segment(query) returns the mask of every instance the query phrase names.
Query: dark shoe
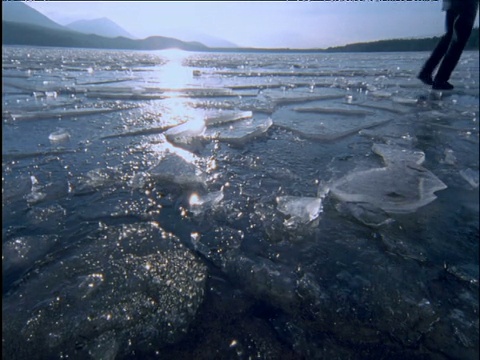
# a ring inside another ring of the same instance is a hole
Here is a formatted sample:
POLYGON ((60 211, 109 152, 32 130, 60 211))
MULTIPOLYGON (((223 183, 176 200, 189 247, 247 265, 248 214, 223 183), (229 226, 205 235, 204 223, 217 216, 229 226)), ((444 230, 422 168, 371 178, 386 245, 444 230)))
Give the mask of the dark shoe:
POLYGON ((428 85, 433 85, 433 80, 431 75, 429 74, 421 73, 416 77, 420 80, 425 84, 428 85))
POLYGON ((454 89, 454 86, 452 85, 447 81, 435 81, 432 86, 432 89, 437 90, 450 90, 454 89))

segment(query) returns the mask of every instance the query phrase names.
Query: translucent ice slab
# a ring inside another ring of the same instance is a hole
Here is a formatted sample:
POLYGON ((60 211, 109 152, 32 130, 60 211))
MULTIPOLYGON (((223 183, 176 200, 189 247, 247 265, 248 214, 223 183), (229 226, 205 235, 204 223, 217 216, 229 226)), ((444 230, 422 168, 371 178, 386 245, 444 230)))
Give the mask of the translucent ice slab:
POLYGON ((188 188, 203 188, 206 186, 205 181, 205 176, 201 169, 193 163, 189 162, 179 155, 173 153, 167 152, 164 158, 156 165, 149 170, 149 173, 152 178, 157 181, 171 183, 188 188))
POLYGON ((13 113, 9 116, 15 121, 30 120, 46 119, 53 118, 63 118, 79 116, 90 115, 110 112, 117 111, 125 110, 125 108, 80 108, 78 109, 50 110, 41 111, 41 112, 13 113))
POLYGON ((252 139, 267 132, 273 123, 271 118, 264 119, 251 119, 239 121, 231 124, 207 129, 206 134, 208 136, 234 145, 241 146, 243 145, 252 139))
POLYGON ((479 174, 478 170, 476 171, 473 170, 469 168, 463 170, 462 171, 461 169, 460 174, 464 180, 465 179, 473 188, 478 188, 479 186, 479 174))
POLYGON ((392 165, 410 162, 420 165, 425 161, 425 153, 421 151, 411 149, 407 149, 399 147, 382 144, 374 144, 372 147, 372 151, 382 157, 386 165, 392 165))
POLYGON ((303 116, 296 119, 293 119, 288 116, 282 116, 274 117, 274 124, 280 127, 294 132, 305 138, 321 140, 334 140, 356 133, 361 130, 387 123, 390 119, 369 116, 355 117, 351 116, 345 117, 333 116, 323 116, 307 117, 303 116))
POLYGON ((288 217, 285 221, 285 225, 288 227, 294 227, 297 225, 310 223, 318 217, 322 210, 322 203, 321 198, 313 197, 282 196, 276 198, 277 204, 277 209, 288 217))
POLYGON ((374 101, 368 100, 360 103, 356 103, 357 106, 359 106, 378 110, 390 112, 398 114, 407 114, 412 112, 412 108, 404 105, 400 103, 389 101, 374 101))
POLYGON ((298 112, 307 112, 325 114, 334 114, 350 116, 360 116, 373 115, 375 112, 364 110, 360 110, 344 108, 319 107, 297 107, 293 109, 298 112))
POLYGON ((251 118, 253 115, 252 111, 244 111, 240 112, 236 111, 225 111, 215 115, 206 117, 205 120, 205 125, 207 126, 224 124, 226 123, 235 121, 243 119, 251 118))
POLYGON ((2 244, 2 248, 3 262, 2 260, 4 280, 6 277, 8 283, 11 276, 21 274, 32 266, 36 260, 41 260, 58 242, 58 236, 54 235, 37 235, 35 236, 24 236, 12 238, 2 244))
POLYGON ((331 93, 333 94, 327 94, 297 93, 292 92, 287 94, 287 92, 283 94, 279 93, 275 94, 274 93, 270 94, 264 94, 272 101, 278 106, 283 105, 321 100, 328 100, 339 99, 344 98, 344 94, 338 94, 331 93))
POLYGON ((219 190, 219 191, 208 193, 204 195, 198 195, 197 193, 193 193, 190 197, 189 201, 190 209, 195 215, 199 215, 212 208, 219 204, 223 199, 224 195, 223 190, 219 190))
POLYGON ((195 152, 201 149, 202 145, 201 141, 203 137, 205 130, 205 125, 204 121, 199 119, 195 119, 171 128, 165 132, 165 136, 167 140, 173 144, 188 150, 195 152))
POLYGON ((354 202, 366 202, 379 207, 385 211, 391 213, 403 213, 414 212, 419 208, 426 205, 436 199, 434 192, 445 189, 446 185, 428 170, 417 165, 410 164, 405 166, 396 166, 374 169, 352 173, 334 184, 330 190, 333 195, 343 201, 354 202))

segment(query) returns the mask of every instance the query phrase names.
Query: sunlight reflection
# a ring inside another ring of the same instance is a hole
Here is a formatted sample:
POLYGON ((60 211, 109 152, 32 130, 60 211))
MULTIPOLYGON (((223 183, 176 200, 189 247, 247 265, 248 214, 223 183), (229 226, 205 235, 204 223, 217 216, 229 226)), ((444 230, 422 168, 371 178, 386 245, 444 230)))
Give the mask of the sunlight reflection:
POLYGON ((186 88, 192 79, 193 75, 192 70, 187 67, 183 66, 183 62, 188 55, 188 53, 181 50, 173 49, 159 52, 160 56, 167 58, 167 63, 161 67, 160 77, 160 81, 163 87, 169 90, 180 90, 186 88))
POLYGON ((150 150, 157 154, 160 157, 164 157, 168 153, 176 154, 181 157, 186 161, 190 163, 195 163, 200 161, 200 158, 191 152, 173 145, 164 138, 166 137, 162 134, 160 137, 160 142, 149 146, 150 150))
POLYGON ((189 139, 196 136, 201 136, 205 128, 204 117, 204 112, 191 106, 192 99, 185 95, 185 90, 196 86, 191 83, 194 82, 192 68, 184 65, 184 60, 192 54, 176 49, 155 52, 160 56, 166 60, 166 64, 158 68, 158 83, 167 97, 161 101, 162 114, 162 118, 170 124, 178 124, 167 131, 161 145, 154 146, 154 151, 162 153, 166 151, 177 154, 190 163, 197 161, 197 157, 188 151, 176 146, 184 142, 188 143, 189 139))

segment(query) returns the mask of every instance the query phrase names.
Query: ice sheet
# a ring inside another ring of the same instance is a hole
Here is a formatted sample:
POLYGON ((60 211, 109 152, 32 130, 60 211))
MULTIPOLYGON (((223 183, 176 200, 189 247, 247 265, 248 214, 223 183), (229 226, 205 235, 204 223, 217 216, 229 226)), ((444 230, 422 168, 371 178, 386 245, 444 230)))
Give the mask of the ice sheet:
POLYGON ((256 118, 252 119, 237 121, 229 125, 227 125, 208 128, 205 134, 208 137, 229 143, 234 145, 241 146, 245 144, 252 139, 266 133, 273 123, 271 118, 256 118))

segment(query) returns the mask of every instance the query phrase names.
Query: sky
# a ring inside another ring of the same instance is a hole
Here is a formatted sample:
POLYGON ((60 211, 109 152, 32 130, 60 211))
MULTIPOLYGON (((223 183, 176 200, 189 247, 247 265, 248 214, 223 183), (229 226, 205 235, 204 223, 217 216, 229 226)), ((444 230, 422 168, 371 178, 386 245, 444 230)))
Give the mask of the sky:
POLYGON ((284 1, 105 1, 28 1, 28 5, 62 25, 78 20, 106 17, 113 21, 134 36, 141 38, 155 35, 172 37, 176 36, 182 40, 190 40, 186 34, 191 34, 196 32, 224 39, 242 47, 289 48, 324 48, 352 43, 397 38, 415 38, 441 35, 444 31, 445 13, 441 11, 441 1, 429 0, 389 1, 375 0, 353 1, 284 1))

